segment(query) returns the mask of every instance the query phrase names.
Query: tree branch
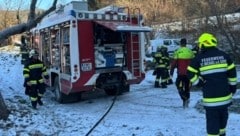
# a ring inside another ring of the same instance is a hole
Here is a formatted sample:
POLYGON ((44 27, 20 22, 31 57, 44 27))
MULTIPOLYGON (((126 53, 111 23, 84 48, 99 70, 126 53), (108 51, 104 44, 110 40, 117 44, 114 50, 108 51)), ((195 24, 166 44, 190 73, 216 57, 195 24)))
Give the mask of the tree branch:
POLYGON ((35 9, 37 1, 38 0, 32 0, 30 7, 30 10, 27 23, 22 23, 5 29, 1 31, 0 32, 0 41, 4 40, 11 36, 16 34, 20 34, 24 32, 28 31, 37 25, 37 23, 41 21, 45 16, 56 9, 56 5, 58 0, 54 0, 54 1, 51 7, 47 10, 41 14, 37 17, 36 16, 35 9))
POLYGON ((30 10, 29 8, 30 11, 28 17, 28 21, 33 20, 34 20, 35 16, 35 11, 37 0, 32 0, 31 4, 30 5, 30 10))

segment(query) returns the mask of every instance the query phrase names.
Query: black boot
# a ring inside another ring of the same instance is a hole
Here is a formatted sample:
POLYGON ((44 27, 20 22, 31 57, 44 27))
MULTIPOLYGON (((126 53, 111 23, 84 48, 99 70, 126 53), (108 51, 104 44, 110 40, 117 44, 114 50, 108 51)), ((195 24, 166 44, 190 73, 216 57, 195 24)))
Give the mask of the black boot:
POLYGON ((155 88, 159 88, 160 86, 159 87, 159 82, 157 81, 155 81, 155 88))
POLYGON ((42 100, 41 102, 41 96, 40 98, 39 96, 37 101, 40 106, 44 105, 43 104, 42 100))
POLYGON ((167 87, 166 83, 161 83, 161 88, 167 88, 167 87))
POLYGON ((32 107, 33 109, 37 109, 37 101, 31 101, 32 107))
POLYGON ((169 79, 167 83, 169 85, 173 84, 173 83, 172 79, 169 79))

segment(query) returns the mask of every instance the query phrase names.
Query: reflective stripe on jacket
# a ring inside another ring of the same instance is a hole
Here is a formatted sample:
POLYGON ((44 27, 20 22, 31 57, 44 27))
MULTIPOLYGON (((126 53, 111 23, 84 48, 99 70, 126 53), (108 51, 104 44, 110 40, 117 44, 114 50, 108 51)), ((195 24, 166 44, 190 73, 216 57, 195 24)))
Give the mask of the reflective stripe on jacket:
POLYGON ((29 57, 28 50, 26 46, 22 45, 20 48, 21 52, 22 60, 25 61, 29 59, 29 57))
POLYGON ((157 52, 154 54, 153 61, 155 64, 155 68, 166 68, 168 63, 167 60, 168 62, 168 58, 164 55, 162 54, 164 53, 158 52, 157 52))
POLYGON ((236 85, 237 81, 236 73, 236 69, 234 64, 228 55, 222 51, 218 50, 217 48, 213 47, 214 48, 209 48, 205 51, 197 55, 191 62, 187 69, 188 71, 188 76, 193 85, 195 85, 199 84, 200 80, 203 80, 204 82, 202 90, 203 92, 203 102, 204 106, 209 107, 216 107, 220 106, 229 105, 231 102, 232 98, 232 94, 229 87, 231 85, 236 85))
POLYGON ((29 59, 29 61, 24 67, 23 74, 26 82, 28 82, 32 84, 44 83, 42 82, 44 82, 43 77, 44 76, 48 75, 47 74, 46 68, 43 63, 39 60, 37 60, 29 59))

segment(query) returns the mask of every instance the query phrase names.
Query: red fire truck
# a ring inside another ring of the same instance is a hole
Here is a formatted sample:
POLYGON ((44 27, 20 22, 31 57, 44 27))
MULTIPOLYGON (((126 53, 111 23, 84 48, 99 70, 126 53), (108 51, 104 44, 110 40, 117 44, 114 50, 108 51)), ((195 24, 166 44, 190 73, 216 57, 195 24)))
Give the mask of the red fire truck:
POLYGON ((122 8, 114 6, 110 6, 94 11, 89 11, 88 6, 86 1, 73 1, 68 4, 59 7, 43 19, 35 28, 31 30, 31 46, 39 52, 40 58, 45 64, 47 66, 50 78, 49 86, 53 88, 56 99, 59 102, 63 102, 71 94, 75 95, 83 92, 95 90, 104 90, 109 95, 113 95, 124 92, 129 91, 129 85, 139 83, 144 79, 144 66, 143 61, 145 53, 144 52, 144 32, 150 32, 152 28, 143 25, 143 20, 139 9, 130 10, 129 8, 122 8))

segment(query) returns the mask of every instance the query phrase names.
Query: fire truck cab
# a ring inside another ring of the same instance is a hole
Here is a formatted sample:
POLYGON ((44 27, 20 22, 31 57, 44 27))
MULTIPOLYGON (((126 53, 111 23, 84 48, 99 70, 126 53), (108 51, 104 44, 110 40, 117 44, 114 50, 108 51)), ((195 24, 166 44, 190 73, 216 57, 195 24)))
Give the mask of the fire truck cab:
POLYGON ((113 95, 129 91, 129 85, 140 83, 144 78, 144 66, 143 61, 145 53, 144 52, 144 32, 150 32, 152 28, 143 25, 143 20, 139 9, 132 10, 134 14, 130 14, 130 9, 113 6, 109 6, 95 11, 89 11, 88 8, 87 1, 83 0, 84 1, 73 1, 63 6, 59 6, 56 10, 44 18, 31 32, 31 40, 32 48, 34 48, 40 53, 40 58, 47 67, 50 78, 49 86, 53 88, 56 99, 59 102, 63 102, 69 95, 94 90, 104 90, 109 95, 113 95))

